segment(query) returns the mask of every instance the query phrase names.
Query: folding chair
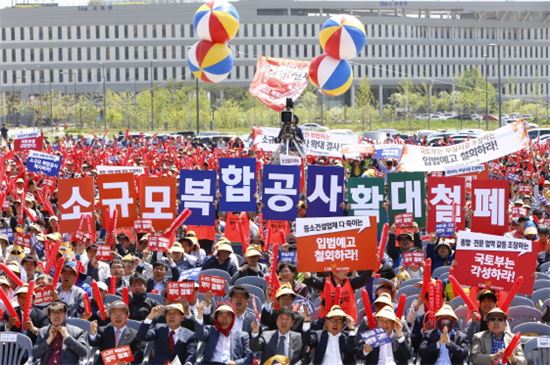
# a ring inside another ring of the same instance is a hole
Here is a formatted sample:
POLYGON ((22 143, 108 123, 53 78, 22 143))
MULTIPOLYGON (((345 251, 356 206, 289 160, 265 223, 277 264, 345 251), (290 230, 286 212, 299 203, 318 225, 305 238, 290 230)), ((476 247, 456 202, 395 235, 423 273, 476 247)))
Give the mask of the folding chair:
POLYGON ((127 325, 128 327, 137 331, 139 330, 139 328, 142 323, 143 322, 135 320, 129 319, 128 318, 127 325))
POLYGON ((511 304, 511 306, 521 306, 519 305, 529 306, 534 308, 535 306, 534 301, 529 298, 521 296, 516 295, 512 301, 511 304))
POLYGON ((432 276, 433 278, 438 279, 440 275, 441 275, 444 273, 448 273, 450 269, 451 266, 442 266, 440 267, 439 267, 434 270, 433 269, 432 276))
POLYGON ((404 287, 412 285, 419 283, 423 281, 423 279, 419 278, 415 279, 410 279, 405 281, 401 283, 400 287, 404 287))
POLYGON ((549 271, 550 267, 550 261, 545 263, 544 262, 541 266, 540 264, 538 271, 543 273, 547 273, 549 271))
POLYGON ((256 276, 247 276, 237 279, 234 284, 234 285, 238 285, 247 284, 261 287, 262 288, 264 292, 266 292, 267 284, 266 280, 264 278, 256 276))
POLYGON ((458 308, 460 306, 465 304, 464 300, 459 296, 455 296, 450 302, 449 305, 454 309, 458 308))
POLYGON ((524 353, 529 364, 536 365, 545 365, 550 364, 550 348, 538 348, 538 341, 536 337, 527 341, 524 346, 524 353))
POLYGON ((550 288, 550 279, 536 279, 534 285, 534 291, 545 288, 550 288))
POLYGON ((544 288, 537 290, 534 291, 531 297, 532 297, 533 302, 538 306, 539 306, 548 298, 550 298, 550 287, 546 288, 544 288))
POLYGON ((533 322, 540 322, 542 314, 539 310, 531 306, 520 305, 518 306, 513 306, 509 308, 509 323, 511 328, 513 328, 517 325, 522 323, 533 322))
POLYGON ((105 297, 104 302, 105 305, 107 305, 113 302, 117 301, 121 300, 120 301, 124 300, 120 296, 111 294, 107 294, 105 297))
POLYGON ((550 326, 541 323, 535 322, 530 322, 526 323, 522 323, 515 326, 512 330, 513 333, 520 332, 522 333, 522 336, 550 336, 550 326))
POLYGON ((459 326, 461 331, 464 331, 466 327, 468 320, 468 309, 466 305, 460 305, 460 306, 455 309, 454 308, 455 313, 459 320, 458 323, 459 326))
POLYGON ((415 286, 416 285, 410 285, 408 286, 403 286, 398 289, 396 299, 397 301, 400 296, 400 295, 405 294, 407 297, 411 295, 420 294, 421 290, 420 288, 415 286))
POLYGON ((440 275, 439 276, 437 279, 443 281, 441 282, 447 281, 450 274, 449 272, 445 272, 440 275))
POLYGON ((67 324, 72 325, 79 328, 88 334, 90 330, 90 322, 86 320, 79 318, 67 318, 66 321, 67 324))
POLYGON ((535 275, 536 280, 550 280, 550 275, 540 272, 536 272, 535 275))
POLYGON ((266 296, 262 288, 253 285, 247 284, 241 284, 242 286, 246 288, 251 295, 254 295, 258 297, 262 303, 264 303, 266 299, 266 296))
POLYGON ((32 341, 24 334, 12 332, 4 332, 0 334, 0 364, 5 365, 18 365, 22 364, 24 359, 27 359, 26 364, 32 364, 32 341))
POLYGON ((162 295, 154 293, 147 293, 146 295, 147 297, 152 299, 155 300, 162 305, 166 304, 165 303, 165 299, 162 295))

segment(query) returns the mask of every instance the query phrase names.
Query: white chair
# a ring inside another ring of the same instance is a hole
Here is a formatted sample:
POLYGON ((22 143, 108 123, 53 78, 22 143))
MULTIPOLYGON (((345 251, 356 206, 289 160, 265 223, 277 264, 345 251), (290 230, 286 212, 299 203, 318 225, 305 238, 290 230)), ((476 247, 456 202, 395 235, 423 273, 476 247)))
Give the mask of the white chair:
POLYGON ((541 323, 535 322, 530 322, 526 323, 522 323, 515 326, 512 330, 513 333, 521 332, 522 335, 545 336, 550 336, 550 326, 541 323))
POLYGON ((516 295, 512 301, 511 304, 511 306, 517 306, 521 305, 533 307, 534 308, 535 307, 535 303, 529 298, 517 295, 516 295))
POLYGON ((234 284, 235 285, 239 285, 246 284, 253 285, 261 287, 264 292, 266 291, 267 286, 267 282, 264 278, 256 276, 245 276, 247 277, 242 277, 236 280, 234 284))
POLYGON ((404 294, 408 296, 418 294, 420 294, 421 290, 422 289, 414 285, 410 285, 408 286, 403 286, 398 289, 396 298, 398 298, 401 296, 400 295, 404 294))
POLYGON ((458 295, 452 299, 449 304, 454 309, 458 308, 460 306, 465 304, 464 300, 459 296, 458 295))
POLYGON ((546 288, 544 288, 537 290, 534 291, 531 297, 535 305, 540 306, 546 299, 550 298, 550 287, 546 288))
POLYGON ((451 267, 452 266, 442 266, 433 270, 432 275, 433 278, 438 279, 440 275, 441 275, 444 273, 448 273, 451 267))
POLYGON ((540 322, 542 314, 539 310, 531 306, 520 305, 518 306, 514 306, 509 308, 509 323, 511 328, 513 328, 517 325, 522 323, 533 322, 540 322))
POLYGON ((22 364, 24 359, 26 359, 26 364, 32 364, 32 341, 24 334, 12 332, 4 332, 0 334, 0 364, 5 365, 17 365, 22 364))
POLYGON ((546 365, 550 364, 550 348, 538 348, 538 341, 536 337, 527 341, 524 346, 524 353, 526 357, 530 364, 535 365, 546 365))

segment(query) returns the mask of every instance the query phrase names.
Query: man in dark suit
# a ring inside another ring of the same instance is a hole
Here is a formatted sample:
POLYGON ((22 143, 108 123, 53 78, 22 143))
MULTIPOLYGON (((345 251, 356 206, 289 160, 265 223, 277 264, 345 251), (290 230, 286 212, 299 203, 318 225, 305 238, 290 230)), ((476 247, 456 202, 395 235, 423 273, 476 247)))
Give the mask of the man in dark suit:
POLYGON ((420 351, 421 363, 434 363, 438 362, 456 365, 462 364, 467 359, 469 354, 470 344, 465 334, 455 328, 458 318, 451 307, 448 305, 445 305, 435 314, 436 328, 430 332, 426 334, 420 345, 420 351))
POLYGON ((61 272, 61 283, 57 289, 59 300, 67 304, 68 309, 67 313, 68 317, 77 318, 81 317, 84 309, 83 306, 83 298, 84 290, 76 285, 77 278, 79 274, 77 267, 76 262, 72 261, 66 261, 61 272))
POLYGON ((130 287, 132 295, 131 294, 129 306, 130 310, 130 319, 141 321, 145 319, 150 312, 154 307, 160 305, 157 301, 148 297, 146 291, 146 285, 147 279, 142 275, 136 273, 130 277, 130 287))
MULTIPOLYGON (((0 328, 0 332, 8 331, 22 333, 28 336, 31 340, 33 344, 36 343, 36 336, 40 328, 47 326, 49 322, 46 314, 41 310, 34 306, 32 306, 26 326, 26 330, 22 330, 22 325, 19 327, 15 327, 16 318, 12 317, 9 317, 9 313, 7 310, 4 314, 4 318, 5 323, 0 328)), ((19 319, 22 319, 22 309, 25 305, 28 291, 28 285, 26 284, 17 289, 16 293, 18 306, 14 307, 19 319)))
POLYGON ((363 346, 362 351, 359 352, 360 358, 365 360, 366 364, 377 364, 381 363, 388 364, 407 365, 412 355, 412 350, 409 339, 403 334, 403 325, 400 319, 398 319, 391 307, 385 306, 375 314, 377 322, 377 328, 382 328, 391 339, 391 343, 384 344, 373 349, 367 342, 363 346))
POLYGON ((240 285, 234 285, 231 289, 229 294, 231 302, 235 309, 235 322, 234 326, 238 329, 248 333, 252 332, 251 331, 251 327, 252 323, 256 321, 256 315, 253 311, 248 308, 248 303, 250 295, 246 287, 240 285))
MULTIPOLYGON (((279 308, 291 308, 293 302, 296 297, 296 295, 288 283, 285 283, 278 289, 275 295, 275 299, 277 302, 279 308)), ((274 307, 271 296, 268 293, 268 297, 262 308, 261 319, 261 324, 271 330, 276 330, 276 325, 275 321, 276 311, 272 308, 274 307)), ((299 312, 293 312, 293 317, 294 317, 292 330, 300 333, 310 328, 303 328, 304 322, 304 318, 299 312)))
POLYGON ((233 329, 235 318, 234 310, 230 305, 224 304, 218 306, 214 313, 214 326, 203 326, 203 302, 198 307, 198 316, 196 320, 196 325, 195 332, 199 341, 203 341, 206 343, 203 358, 202 365, 213 365, 217 364, 238 365, 250 365, 252 353, 249 344, 249 335, 241 330, 233 329))
POLYGON ((277 330, 271 331, 266 331, 260 334, 260 329, 258 324, 255 320, 252 324, 251 341, 251 349, 255 352, 261 352, 261 363, 263 364, 268 359, 276 355, 282 355, 288 357, 291 365, 300 365, 302 357, 302 337, 300 333, 291 331, 294 318, 291 309, 283 308, 276 314, 276 320, 277 330))
POLYGON ((78 364, 80 359, 88 355, 88 344, 86 343, 84 331, 74 326, 65 324, 68 308, 65 303, 58 301, 54 301, 48 306, 49 325, 39 330, 36 342, 32 350, 32 355, 34 359, 40 359, 40 364, 78 364))
POLYGON ((137 333, 137 338, 146 341, 154 341, 154 346, 152 364, 163 364, 174 361, 177 355, 179 362, 183 365, 194 365, 196 356, 197 340, 193 332, 181 326, 185 313, 183 306, 180 304, 170 304, 165 307, 161 306, 154 307, 141 325, 137 333), (151 323, 162 314, 164 307, 166 310, 166 324, 158 324, 151 328, 151 323))
MULTIPOLYGON (((168 264, 165 260, 156 261, 153 265, 153 276, 147 280, 147 285, 146 290, 148 293, 155 292, 159 294, 164 296, 166 289, 166 284, 168 280, 166 276, 168 268, 168 264)), ((174 281, 178 281, 179 277, 179 271, 176 265, 170 258, 170 265, 172 278, 170 280, 174 281)))
POLYGON ((326 316, 325 330, 321 331, 316 331, 310 330, 306 335, 306 344, 309 348, 314 349, 313 365, 325 364, 338 365, 355 364, 354 356, 355 326, 354 320, 345 313, 339 306, 334 305, 326 316), (346 321, 349 332, 344 332, 343 329, 346 321))
MULTIPOLYGON (((136 337, 137 331, 127 326, 129 314, 129 308, 123 301, 115 301, 109 305, 108 310, 111 324, 98 329, 98 321, 91 322, 88 341, 91 346, 98 347, 100 351, 114 348, 122 346, 129 345, 134 355, 134 364, 140 364, 143 358, 143 353, 140 339, 136 337)), ((96 364, 103 364, 101 356, 97 359, 96 364)))

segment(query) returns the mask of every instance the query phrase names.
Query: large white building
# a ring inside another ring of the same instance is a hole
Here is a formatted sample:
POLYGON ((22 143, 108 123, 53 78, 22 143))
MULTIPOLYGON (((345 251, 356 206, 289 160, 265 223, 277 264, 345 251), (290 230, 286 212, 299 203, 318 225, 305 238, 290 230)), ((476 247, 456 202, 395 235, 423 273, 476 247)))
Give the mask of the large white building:
MULTIPOLYGON (((550 1, 341 1, 241 0, 234 3, 240 13, 241 27, 237 36, 231 43, 236 60, 234 69, 225 83, 246 86, 253 77, 257 58, 261 55, 287 58, 310 59, 321 53, 318 36, 321 24, 332 14, 349 13, 359 17, 367 27, 368 42, 360 56, 353 61, 355 83, 368 76, 380 102, 384 102, 404 78, 431 83, 434 91, 453 89, 456 75, 471 67, 479 67, 492 83, 497 84, 497 56, 500 48, 502 89, 504 97, 528 97, 536 95, 546 99, 549 92, 548 81, 550 77, 550 1)), ((65 93, 101 93, 104 87, 115 90, 141 90, 151 87, 151 76, 155 85, 172 80, 192 82, 192 75, 186 65, 187 48, 196 41, 191 22, 199 2, 165 3, 153 4, 64 7, 50 6, 0 9, 0 96, 14 95, 24 97, 48 92, 50 87, 65 93)), ((353 90, 345 97, 348 103, 352 100, 353 90)))

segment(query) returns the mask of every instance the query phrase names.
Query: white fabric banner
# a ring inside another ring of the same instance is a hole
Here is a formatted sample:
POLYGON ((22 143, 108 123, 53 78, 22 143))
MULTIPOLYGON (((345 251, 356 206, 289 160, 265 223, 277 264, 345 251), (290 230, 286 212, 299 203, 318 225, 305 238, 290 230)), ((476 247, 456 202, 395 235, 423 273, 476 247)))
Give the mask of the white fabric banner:
MULTIPOLYGON (((351 135, 335 134, 327 132, 303 131, 304 139, 302 146, 305 153, 309 155, 333 157, 342 157, 341 151, 343 146, 358 144, 360 138, 356 135, 351 135)), ((275 152, 279 145, 275 141, 279 133, 279 128, 265 127, 260 127, 256 129, 258 132, 253 142, 253 146, 266 152, 275 152)))
POLYGON ((145 173, 144 168, 139 166, 108 166, 98 165, 96 168, 97 173, 101 175, 102 174, 108 174, 127 173, 131 173, 139 175, 145 173))
POLYGON ((452 168, 476 165, 493 160, 518 151, 529 146, 529 139, 525 123, 518 121, 497 129, 477 138, 454 145, 441 147, 427 147, 412 145, 405 145, 403 151, 400 162, 398 166, 398 171, 417 171, 421 172, 434 171, 444 171, 452 168))

